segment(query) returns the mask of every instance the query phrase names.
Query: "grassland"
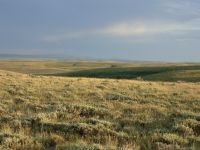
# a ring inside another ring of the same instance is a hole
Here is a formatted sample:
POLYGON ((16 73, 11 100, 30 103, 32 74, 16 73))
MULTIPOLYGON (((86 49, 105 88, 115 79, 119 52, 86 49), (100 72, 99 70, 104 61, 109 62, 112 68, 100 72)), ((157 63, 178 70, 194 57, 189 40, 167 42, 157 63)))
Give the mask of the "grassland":
POLYGON ((175 81, 200 82, 200 64, 198 63, 189 64, 173 63, 150 63, 145 62, 141 63, 130 63, 132 62, 126 63, 119 62, 89 61, 55 61, 57 60, 52 61, 44 60, 38 61, 34 60, 32 61, 28 60, 24 61, 16 60, 2 60, 0 63, 0 69, 3 70, 12 71, 22 73, 40 75, 51 75, 55 76, 74 77, 79 77, 100 78, 123 79, 141 79, 149 81, 170 81, 174 82, 175 81))
POLYGON ((196 82, 200 82, 200 66, 196 65, 194 66, 191 65, 187 66, 150 66, 130 67, 118 67, 104 68, 85 70, 77 71, 62 73, 56 73, 52 75, 60 76, 81 77, 98 78, 102 78, 123 79, 140 79, 151 81, 183 81, 196 82))
POLYGON ((108 68, 112 66, 125 67, 133 66, 137 66, 140 64, 133 64, 116 62, 112 62, 94 61, 90 61, 92 62, 86 61, 67 61, 47 60, 1 60, 0 63, 0 69, 3 70, 12 71, 20 73, 33 74, 51 74, 60 73, 71 72, 76 71, 93 69, 104 68, 108 68))
POLYGON ((76 78, 44 76, 29 75, 0 70, 0 149, 10 150, 13 149, 21 150, 50 149, 57 149, 61 150, 68 149, 87 149, 100 149, 149 150, 172 150, 176 149, 195 150, 200 150, 200 83, 172 82, 157 82, 130 80, 108 79, 100 79, 76 77, 76 78))

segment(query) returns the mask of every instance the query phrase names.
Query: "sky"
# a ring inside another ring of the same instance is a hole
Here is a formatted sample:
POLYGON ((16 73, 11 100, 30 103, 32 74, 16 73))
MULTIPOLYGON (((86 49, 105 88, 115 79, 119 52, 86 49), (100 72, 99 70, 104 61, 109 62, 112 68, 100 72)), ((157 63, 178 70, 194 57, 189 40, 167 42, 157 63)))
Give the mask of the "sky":
POLYGON ((59 57, 87 59, 105 59, 109 60, 114 59, 124 60, 151 61, 171 61, 175 62, 180 61, 195 62, 200 61, 200 4, 199 0, 0 0, 0 54, 49 55, 59 57))

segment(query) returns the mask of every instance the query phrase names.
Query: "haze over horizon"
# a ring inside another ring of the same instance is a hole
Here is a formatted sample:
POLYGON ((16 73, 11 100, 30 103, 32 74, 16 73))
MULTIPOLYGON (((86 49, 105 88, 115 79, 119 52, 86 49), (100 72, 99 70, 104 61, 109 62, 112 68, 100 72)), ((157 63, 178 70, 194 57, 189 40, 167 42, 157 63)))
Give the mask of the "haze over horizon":
POLYGON ((23 0, 0 0, 0 54, 39 55, 49 55, 61 57, 89 58, 96 59, 113 59, 151 61, 185 61, 192 62, 200 61, 200 3, 196 0, 151 0, 147 1, 143 0, 100 0, 96 1, 92 0, 38 0, 31 1, 23 0))

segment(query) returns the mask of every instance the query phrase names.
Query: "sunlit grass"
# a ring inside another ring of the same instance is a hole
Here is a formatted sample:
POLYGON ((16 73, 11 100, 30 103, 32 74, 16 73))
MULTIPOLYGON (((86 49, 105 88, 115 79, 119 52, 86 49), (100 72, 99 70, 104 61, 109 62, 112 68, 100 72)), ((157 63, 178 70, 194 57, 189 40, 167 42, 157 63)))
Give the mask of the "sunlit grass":
POLYGON ((155 82, 108 79, 70 78, 36 76, 30 75, 26 75, 4 71, 0 71, 0 119, 1 123, 0 130, 0 148, 5 149, 45 149, 55 147, 59 149, 115 149, 119 148, 124 149, 135 149, 148 150, 172 148, 180 149, 183 148, 199 149, 200 123, 200 83, 170 82, 155 82))

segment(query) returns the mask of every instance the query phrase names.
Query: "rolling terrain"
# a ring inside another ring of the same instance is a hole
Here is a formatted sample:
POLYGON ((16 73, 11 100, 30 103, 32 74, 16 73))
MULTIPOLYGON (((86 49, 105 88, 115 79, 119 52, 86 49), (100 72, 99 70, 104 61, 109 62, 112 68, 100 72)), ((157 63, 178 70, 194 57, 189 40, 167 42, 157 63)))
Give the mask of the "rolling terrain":
POLYGON ((52 75, 59 76, 80 77, 98 78, 102 78, 123 79, 136 79, 154 81, 172 81, 170 82, 177 81, 183 81, 196 82, 200 82, 200 66, 193 66, 189 65, 191 66, 154 66, 142 67, 144 66, 138 67, 127 67, 129 68, 123 67, 105 68, 95 69, 76 71, 64 73, 56 73, 52 75))
POLYGON ((0 75, 0 148, 8 150, 14 149, 18 150, 53 149, 65 150, 63 149, 80 150, 84 149, 99 150, 103 149, 146 150, 170 150, 174 149, 181 150, 200 150, 200 83, 174 82, 159 82, 118 79, 104 79, 73 77, 60 77, 31 75, 12 72, 1 70, 0 75))
POLYGON ((111 62, 97 61, 73 61, 43 60, 39 61, 33 60, 32 61, 28 60, 0 60, 0 69, 3 70, 11 71, 28 74, 41 75, 51 76, 74 77, 79 77, 100 78, 123 79, 135 79, 151 81, 172 81, 170 82, 179 81, 196 82, 200 82, 200 64, 198 63, 159 63, 145 62, 141 63, 141 62, 136 63, 126 62, 117 62, 109 61, 111 62))

